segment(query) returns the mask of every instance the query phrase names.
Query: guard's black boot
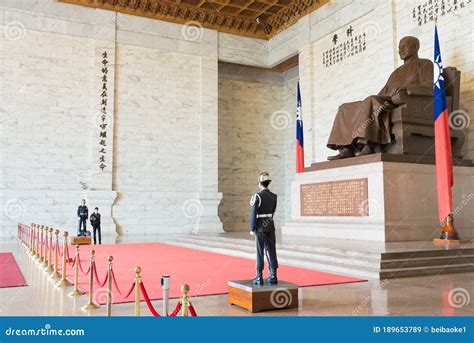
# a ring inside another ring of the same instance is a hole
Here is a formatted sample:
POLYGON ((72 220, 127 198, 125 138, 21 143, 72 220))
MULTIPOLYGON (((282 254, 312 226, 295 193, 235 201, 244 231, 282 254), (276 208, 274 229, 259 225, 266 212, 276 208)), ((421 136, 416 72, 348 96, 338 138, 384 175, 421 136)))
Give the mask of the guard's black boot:
POLYGON ((263 285, 263 279, 262 272, 257 272, 257 273, 255 277, 252 281, 252 284, 257 285, 263 285))
POLYGON ((277 273, 276 274, 276 269, 271 269, 270 272, 270 276, 265 280, 265 284, 270 285, 274 285, 278 284, 277 273))

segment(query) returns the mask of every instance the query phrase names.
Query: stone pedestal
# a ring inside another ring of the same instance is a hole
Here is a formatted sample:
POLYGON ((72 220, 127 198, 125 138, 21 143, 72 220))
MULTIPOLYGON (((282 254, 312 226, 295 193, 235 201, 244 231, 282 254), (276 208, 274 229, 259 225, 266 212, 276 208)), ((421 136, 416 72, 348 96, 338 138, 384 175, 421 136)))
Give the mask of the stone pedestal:
MULTIPOLYGON (((441 229, 438 220, 437 198, 434 160, 412 156, 381 154, 374 154, 369 156, 351 158, 337 161, 317 163, 306 169, 304 173, 297 174, 291 189, 291 220, 282 227, 282 234, 310 236, 325 238, 388 242, 400 241, 432 240, 440 235, 441 229), (352 195, 344 194, 344 199, 337 196, 348 191, 340 192, 341 187, 350 187, 360 194, 352 195), (357 180, 362 180, 359 185, 352 185, 357 180)), ((473 237, 472 213, 474 213, 474 166, 472 161, 454 161, 453 209, 455 226, 462 239, 468 239, 473 237)))
POLYGON ((284 281, 279 281, 277 285, 253 285, 251 280, 240 280, 236 281, 228 281, 228 303, 244 308, 253 313, 265 310, 273 310, 298 308, 298 285, 284 281))

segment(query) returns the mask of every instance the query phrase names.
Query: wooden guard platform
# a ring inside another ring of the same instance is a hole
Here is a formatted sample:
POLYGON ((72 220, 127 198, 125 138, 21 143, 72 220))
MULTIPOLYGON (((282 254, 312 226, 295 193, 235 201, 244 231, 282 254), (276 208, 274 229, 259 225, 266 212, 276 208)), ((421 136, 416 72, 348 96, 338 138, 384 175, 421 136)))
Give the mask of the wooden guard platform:
POLYGON ((240 280, 236 281, 228 281, 228 303, 234 305, 244 308, 253 313, 265 310, 270 310, 291 309, 298 308, 298 285, 285 281, 281 281, 276 285, 253 285, 251 280, 240 280))
POLYGON ((76 236, 72 238, 71 244, 74 245, 90 245, 92 241, 90 236, 86 236, 78 237, 80 236, 76 236))

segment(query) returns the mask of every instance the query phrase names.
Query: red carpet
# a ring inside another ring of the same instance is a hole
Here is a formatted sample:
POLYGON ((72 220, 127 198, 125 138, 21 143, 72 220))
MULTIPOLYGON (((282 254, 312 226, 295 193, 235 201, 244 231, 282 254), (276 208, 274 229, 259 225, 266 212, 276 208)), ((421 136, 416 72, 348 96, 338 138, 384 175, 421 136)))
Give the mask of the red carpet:
POLYGON ((26 286, 27 284, 22 273, 12 253, 0 253, 0 288, 11 287, 26 286))
MULTIPOLYGON (((89 267, 90 250, 95 248, 98 279, 102 283, 106 276, 107 266, 107 256, 113 256, 113 269, 118 286, 123 296, 129 291, 135 276, 134 268, 139 265, 142 269, 142 280, 151 300, 162 299, 162 292, 160 284, 160 277, 166 274, 171 276, 170 298, 181 297, 180 285, 186 283, 190 285, 190 296, 214 295, 227 293, 227 284, 229 280, 250 279, 254 277, 255 269, 255 260, 225 255, 158 243, 142 243, 140 244, 122 244, 93 246, 80 246, 80 261, 85 273, 89 267)), ((279 265, 278 274, 279 279, 295 283, 301 286, 311 286, 366 281, 366 280, 283 265, 279 265)), ((94 292, 96 302, 105 303, 106 295, 105 287, 101 288, 95 281, 94 292)), ((114 303, 131 302, 134 298, 133 293, 125 298, 118 293, 113 286, 113 299, 114 303)), ((82 291, 88 291, 88 277, 79 271, 80 276, 78 286, 82 291)), ((68 267, 67 279, 73 280, 74 268, 68 267)), ((73 257, 73 247, 70 247, 70 256, 73 257)))

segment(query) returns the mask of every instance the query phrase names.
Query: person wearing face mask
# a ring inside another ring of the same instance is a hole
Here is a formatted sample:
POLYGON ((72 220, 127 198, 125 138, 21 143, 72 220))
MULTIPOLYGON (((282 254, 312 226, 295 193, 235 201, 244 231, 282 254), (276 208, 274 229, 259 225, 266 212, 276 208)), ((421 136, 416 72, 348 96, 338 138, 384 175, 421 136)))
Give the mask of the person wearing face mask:
POLYGON ((97 233, 98 235, 98 240, 100 245, 101 243, 101 215, 100 215, 98 207, 95 207, 93 212, 90 217, 90 221, 93 228, 93 238, 94 244, 97 244, 96 235, 97 233))

